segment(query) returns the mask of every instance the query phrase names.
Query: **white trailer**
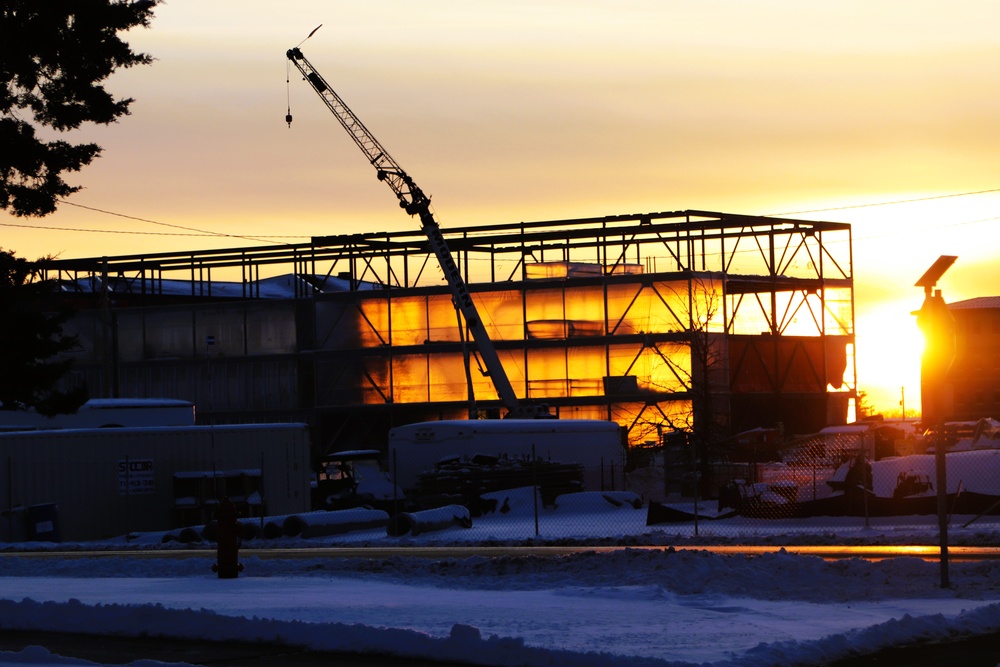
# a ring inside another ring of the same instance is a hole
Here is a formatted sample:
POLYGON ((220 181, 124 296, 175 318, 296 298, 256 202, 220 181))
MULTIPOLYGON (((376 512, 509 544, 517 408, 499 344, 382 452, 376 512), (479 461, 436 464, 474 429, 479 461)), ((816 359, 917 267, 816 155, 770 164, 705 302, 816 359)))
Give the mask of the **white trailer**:
POLYGON ((542 460, 584 465, 584 489, 590 491, 622 487, 620 482, 624 467, 625 449, 621 427, 615 422, 597 420, 518 419, 494 420, 446 420, 415 423, 394 428, 389 431, 389 464, 397 484, 404 489, 413 489, 420 473, 433 470, 438 462, 456 457, 472 459, 477 454, 510 458, 527 458, 533 455, 542 460))
POLYGON ((195 405, 187 400, 164 398, 117 398, 113 399, 90 399, 74 413, 46 417, 31 410, 0 410, 0 432, 8 431, 126 427, 169 426, 195 426, 195 405))

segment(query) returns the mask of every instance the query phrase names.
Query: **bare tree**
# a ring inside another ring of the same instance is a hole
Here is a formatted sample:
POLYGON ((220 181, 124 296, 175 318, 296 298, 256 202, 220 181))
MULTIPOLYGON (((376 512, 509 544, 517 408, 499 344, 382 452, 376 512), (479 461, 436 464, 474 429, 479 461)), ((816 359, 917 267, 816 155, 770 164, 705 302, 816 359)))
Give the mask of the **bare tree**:
POLYGON ((648 343, 647 347, 661 358, 690 399, 691 409, 678 414, 665 412, 657 406, 650 406, 634 424, 631 432, 656 433, 659 445, 675 431, 684 442, 685 462, 674 462, 696 471, 701 481, 699 495, 703 495, 709 484, 708 463, 721 455, 720 444, 729 434, 728 373, 723 312, 723 275, 716 273, 688 272, 684 287, 668 285, 660 296, 676 326, 683 334, 687 355, 679 356, 675 350, 664 350, 659 343, 648 343))
POLYGON ((689 272, 686 289, 682 291, 679 287, 668 287, 671 299, 663 299, 685 336, 685 341, 689 354, 686 363, 680 363, 676 355, 665 353, 657 344, 651 347, 667 365, 691 398, 692 408, 681 420, 663 414, 666 425, 675 430, 685 430, 704 443, 712 442, 728 435, 729 411, 724 399, 728 388, 724 323, 722 319, 723 292, 721 274, 689 272), (680 310, 670 304, 681 304, 680 310))

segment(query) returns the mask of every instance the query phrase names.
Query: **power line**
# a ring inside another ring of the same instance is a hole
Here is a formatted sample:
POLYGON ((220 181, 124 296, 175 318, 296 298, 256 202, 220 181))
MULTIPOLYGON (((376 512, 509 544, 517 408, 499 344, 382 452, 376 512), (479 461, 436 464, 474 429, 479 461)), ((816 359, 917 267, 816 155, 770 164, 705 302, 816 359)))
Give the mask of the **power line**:
MULTIPOLYGON (((1000 192, 1000 188, 972 191, 906 199, 809 210, 770 214, 764 214, 774 217, 797 215, 805 213, 816 213, 912 203, 926 201, 994 193, 1000 192)), ((917 234, 937 231, 943 228, 951 228, 999 220, 999 216, 960 222, 946 223, 920 229, 909 229, 908 234, 917 234)), ((852 236, 852 244, 856 245, 859 241, 868 241, 898 234, 896 230, 879 233, 857 234, 852 236)), ((845 243, 846 239, 830 242, 833 243, 845 243)))
POLYGON ((182 229, 189 231, 198 232, 204 235, 216 235, 214 232, 173 224, 156 221, 106 210, 94 207, 88 206, 60 199, 57 202, 71 206, 105 214, 167 227, 182 229))
MULTIPOLYGON (((984 218, 973 220, 936 225, 932 227, 909 229, 907 234, 917 234, 929 232, 936 232, 943 228, 951 228, 1000 220, 1000 216, 984 218)), ((876 239, 898 234, 898 231, 894 230, 876 234, 860 235, 855 237, 853 241, 876 239)))
POLYGON ((188 233, 168 232, 154 232, 130 230, 115 230, 59 227, 11 223, 0 223, 0 226, 44 230, 96 233, 196 237, 215 237, 234 238, 281 245, 285 245, 285 242, 270 239, 282 239, 311 238, 303 235, 264 235, 256 237, 223 233, 157 221, 115 212, 58 199, 60 203, 104 214, 171 228, 184 230, 188 233))
MULTIPOLYGON (((281 244, 281 242, 269 240, 273 238, 297 238, 293 236, 270 236, 254 237, 222 233, 147 219, 71 202, 66 200, 58 199, 60 203, 100 213, 166 227, 184 230, 190 232, 196 232, 196 234, 172 234, 182 236, 208 236, 236 238, 261 242, 281 244)), ((110 233, 126 233, 157 234, 149 232, 117 232, 110 230, 78 230, 82 231, 88 231, 110 233)), ((160 233, 159 235, 172 235, 170 234, 160 233)))
POLYGON ((150 232, 146 231, 122 230, 111 230, 80 228, 61 227, 8 223, 0 223, 0 226, 41 230, 80 232, 143 235, 174 236, 179 237, 205 237, 228 236, 219 234, 207 233, 150 232))
POLYGON ((127 230, 115 230, 79 228, 34 225, 11 223, 0 223, 2 227, 22 228, 47 231, 60 231, 93 233, 166 236, 179 237, 194 237, 203 238, 210 237, 214 238, 221 237, 238 238, 282 245, 286 245, 287 243, 269 240, 275 238, 293 239, 298 238, 310 238, 295 236, 272 236, 252 237, 206 232, 189 233, 169 232, 158 232, 127 230))
POLYGON ((907 199, 882 202, 877 202, 828 208, 777 213, 767 215, 778 217, 782 216, 795 215, 806 213, 816 213, 843 210, 912 203, 926 201, 993 193, 1000 192, 1000 188, 977 191, 973 191, 932 196, 907 199))
MULTIPOLYGON (((0 223, 0 226, 43 230, 142 235, 237 238, 279 245, 284 243, 271 239, 310 239, 308 235, 273 235, 249 236, 229 234, 157 221, 59 199, 60 203, 95 212, 160 226, 183 230, 188 233, 150 232, 126 230, 112 230, 57 227, 9 223, 0 223)), ((777 213, 763 214, 771 217, 775 217, 895 205, 1000 192, 1000 188, 982 190, 880 202, 874 202, 861 204, 777 213)), ((978 220, 960 223, 953 223, 944 227, 951 227, 995 220, 1000 218, 986 218, 978 220)), ((880 234, 855 237, 855 241, 870 238, 879 238, 880 234)))

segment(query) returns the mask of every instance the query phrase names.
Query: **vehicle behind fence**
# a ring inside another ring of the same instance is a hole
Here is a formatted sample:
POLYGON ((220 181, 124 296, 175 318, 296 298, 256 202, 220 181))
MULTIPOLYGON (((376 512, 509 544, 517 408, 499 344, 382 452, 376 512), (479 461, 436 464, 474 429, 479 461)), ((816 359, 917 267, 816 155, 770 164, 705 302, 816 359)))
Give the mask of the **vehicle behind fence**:
POLYGON ((525 455, 507 459, 495 456, 452 457, 421 476, 421 481, 398 500, 405 511, 418 512, 449 506, 469 509, 469 519, 453 522, 462 529, 425 535, 426 539, 453 541, 613 539, 662 541, 677 538, 726 539, 735 543, 810 536, 834 541, 861 538, 935 542, 943 508, 952 541, 974 540, 1000 529, 1000 440, 984 437, 946 442, 944 495, 939 498, 933 439, 903 439, 889 443, 877 439, 870 430, 847 428, 790 439, 757 460, 712 460, 694 455, 689 445, 686 457, 668 448, 630 453, 632 465, 616 468, 610 460, 598 471, 587 471, 578 466, 525 455), (601 480, 587 487, 582 479, 601 480))

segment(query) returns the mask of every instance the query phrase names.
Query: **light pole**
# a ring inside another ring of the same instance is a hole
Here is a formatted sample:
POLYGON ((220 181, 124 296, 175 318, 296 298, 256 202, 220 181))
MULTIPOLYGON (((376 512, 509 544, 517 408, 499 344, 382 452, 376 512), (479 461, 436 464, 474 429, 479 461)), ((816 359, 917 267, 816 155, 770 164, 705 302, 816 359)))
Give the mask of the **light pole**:
POLYGON ((921 420, 925 429, 932 428, 935 453, 938 518, 940 539, 941 587, 949 587, 948 566, 948 529, 946 458, 945 453, 946 443, 942 433, 949 410, 947 403, 947 377, 955 356, 955 322, 939 290, 934 289, 939 279, 958 257, 945 255, 939 257, 914 286, 923 287, 925 296, 920 310, 916 312, 917 324, 925 336, 925 346, 921 361, 921 420))

